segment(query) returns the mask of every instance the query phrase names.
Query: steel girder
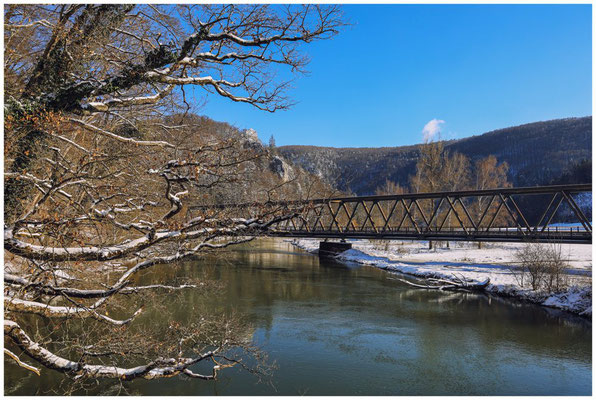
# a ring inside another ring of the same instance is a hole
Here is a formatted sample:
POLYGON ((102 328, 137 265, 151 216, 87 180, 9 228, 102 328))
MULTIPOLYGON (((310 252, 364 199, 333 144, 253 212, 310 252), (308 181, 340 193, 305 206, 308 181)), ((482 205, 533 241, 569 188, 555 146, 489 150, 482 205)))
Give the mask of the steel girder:
POLYGON ((297 216, 273 225, 267 235, 287 237, 340 238, 363 238, 374 239, 472 241, 590 243, 592 239, 592 225, 586 213, 591 211, 592 184, 513 188, 374 196, 344 197, 323 199, 213 206, 218 209, 234 208, 245 213, 251 211, 267 209, 276 214, 293 213, 297 216), (562 211, 575 226, 551 226, 552 219, 562 211), (528 210, 545 204, 547 208, 539 210, 539 217, 530 222, 528 210), (589 202, 577 202, 578 197, 589 193, 589 202))

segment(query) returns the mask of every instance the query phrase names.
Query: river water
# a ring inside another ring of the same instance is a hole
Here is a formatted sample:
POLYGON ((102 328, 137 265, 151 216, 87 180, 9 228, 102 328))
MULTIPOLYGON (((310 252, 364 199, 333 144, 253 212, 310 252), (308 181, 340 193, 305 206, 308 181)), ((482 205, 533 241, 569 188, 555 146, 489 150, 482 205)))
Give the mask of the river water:
MULTIPOLYGON (((107 381, 90 388, 89 394, 115 394, 124 387, 129 393, 151 395, 585 395, 591 394, 592 374, 591 321, 534 305, 481 295, 428 291, 412 288, 394 279, 396 275, 368 266, 346 265, 325 261, 280 241, 262 240, 227 251, 224 255, 212 256, 187 264, 176 273, 184 276, 214 279, 222 286, 205 296, 197 296, 192 290, 172 297, 172 305, 181 316, 195 308, 206 314, 210 312, 233 312, 250 323, 251 327, 247 333, 276 366, 271 376, 261 379, 237 367, 225 369, 215 383, 177 377, 153 381, 136 380, 119 386, 107 381)), ((63 393, 63 384, 58 373, 44 370, 40 378, 5 361, 5 394, 63 393)), ((165 323, 159 312, 147 310, 145 318, 156 324, 165 323)), ((157 270, 147 280, 163 277, 157 270)))

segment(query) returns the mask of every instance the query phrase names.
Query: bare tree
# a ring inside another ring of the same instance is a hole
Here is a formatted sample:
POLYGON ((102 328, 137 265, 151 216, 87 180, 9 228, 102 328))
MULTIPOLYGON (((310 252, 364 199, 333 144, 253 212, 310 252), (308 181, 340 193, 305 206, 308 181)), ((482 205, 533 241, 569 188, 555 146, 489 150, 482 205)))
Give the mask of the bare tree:
MULTIPOLYGON (((470 173, 469 160, 463 155, 459 153, 450 154, 444 147, 443 142, 437 141, 435 142, 428 142, 421 146, 421 154, 416 166, 416 174, 411 177, 411 188, 416 192, 435 192, 463 190, 469 185, 470 173)), ((447 219, 447 226, 450 227, 452 215, 446 205, 434 200, 430 200, 422 205, 422 210, 428 216, 436 213, 435 223, 441 219, 444 214, 447 219)), ((429 249, 432 249, 433 242, 429 240, 429 249)))
POLYGON ((275 66, 286 66, 299 73, 308 62, 299 45, 334 36, 342 25, 340 11, 336 6, 200 5, 6 5, 5 9, 5 299, 6 354, 33 372, 39 369, 20 358, 25 354, 34 362, 76 378, 152 379, 180 375, 202 379, 215 379, 222 368, 239 363, 234 349, 251 349, 248 340, 227 320, 209 327, 206 323, 165 327, 166 335, 127 329, 150 302, 158 303, 163 291, 202 290, 199 282, 138 284, 139 273, 160 264, 171 266, 200 254, 251 240, 253 234, 295 214, 287 209, 274 214, 264 209, 252 209, 252 218, 240 218, 212 208, 192 214, 187 203, 200 201, 219 185, 238 183, 256 154, 249 148, 240 150, 232 141, 186 135, 187 128, 163 117, 191 110, 193 101, 184 87, 194 86, 236 102, 242 102, 267 111, 283 110, 292 104, 285 94, 289 83, 275 79, 275 66), (61 323, 61 332, 72 332, 60 340, 53 340, 40 329, 30 318, 35 315, 61 323), (211 363, 211 373, 201 375, 190 368, 199 363, 211 363))
POLYGON ((385 183, 381 186, 378 187, 375 191, 375 195, 391 195, 404 194, 405 192, 405 188, 404 188, 397 183, 392 181, 388 179, 386 179, 385 183))
MULTIPOLYGON (((471 184, 471 189, 481 190, 490 189, 511 187, 511 183, 508 180, 507 174, 509 166, 506 162, 498 163, 497 158, 492 155, 476 161, 472 175, 471 184)), ((491 196, 476 196, 470 206, 470 212, 481 228, 488 225, 489 218, 483 218, 483 216, 492 215, 499 211, 497 202, 491 196)), ((497 216, 493 222, 499 223, 506 220, 505 214, 497 216)), ((482 242, 478 242, 478 248, 482 248, 482 242)))

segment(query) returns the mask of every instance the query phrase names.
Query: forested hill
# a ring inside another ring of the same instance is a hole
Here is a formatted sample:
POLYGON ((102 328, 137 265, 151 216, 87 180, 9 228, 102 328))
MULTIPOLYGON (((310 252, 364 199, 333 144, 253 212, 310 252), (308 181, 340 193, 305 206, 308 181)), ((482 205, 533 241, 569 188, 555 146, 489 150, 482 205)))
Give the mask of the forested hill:
MULTIPOLYGON (((574 165, 592 157, 591 148, 592 116, 579 118, 568 118, 527 124, 493 131, 480 135, 458 140, 446 141, 445 148, 452 152, 459 152, 469 157, 472 162, 490 155, 495 155, 499 162, 505 161, 510 165, 509 180, 516 186, 531 186, 547 184, 558 178, 574 165)), ((308 146, 282 146, 277 149, 284 158, 320 176, 340 189, 350 191, 358 195, 371 194, 388 179, 407 187, 410 176, 414 173, 420 145, 374 148, 339 148, 308 146)))

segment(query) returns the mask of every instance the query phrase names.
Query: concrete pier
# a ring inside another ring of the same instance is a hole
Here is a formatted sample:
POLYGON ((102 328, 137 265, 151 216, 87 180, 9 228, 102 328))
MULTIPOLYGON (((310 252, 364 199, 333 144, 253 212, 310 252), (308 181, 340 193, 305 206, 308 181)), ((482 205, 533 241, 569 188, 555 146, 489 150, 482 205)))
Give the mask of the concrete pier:
POLYGON ((319 251, 319 257, 333 257, 342 252, 348 250, 352 248, 352 244, 344 242, 320 242, 319 251))

